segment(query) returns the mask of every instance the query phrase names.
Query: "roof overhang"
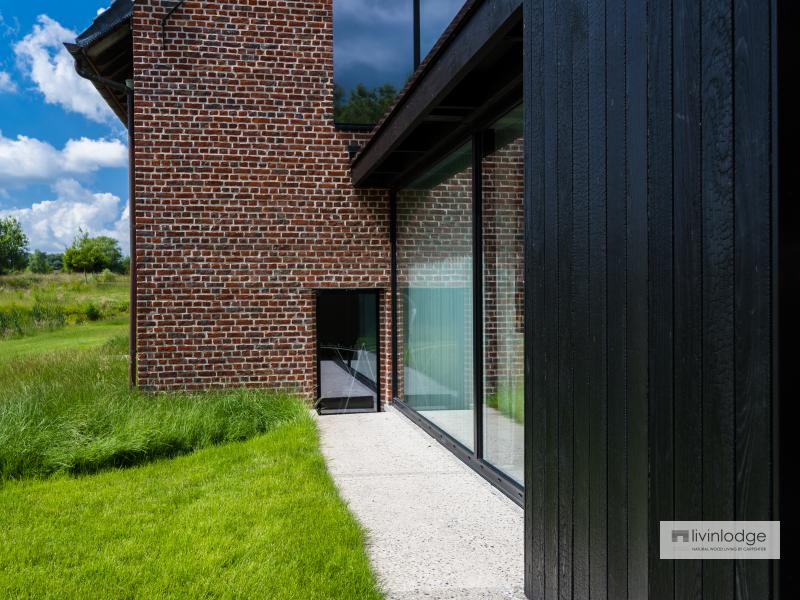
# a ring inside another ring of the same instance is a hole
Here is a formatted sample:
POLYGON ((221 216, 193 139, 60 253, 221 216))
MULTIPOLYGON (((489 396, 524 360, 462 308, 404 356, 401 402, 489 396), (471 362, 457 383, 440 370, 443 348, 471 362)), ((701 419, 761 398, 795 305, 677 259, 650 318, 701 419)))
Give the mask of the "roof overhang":
POLYGON ((97 17, 89 28, 79 35, 73 43, 63 44, 74 58, 77 72, 83 77, 89 79, 122 122, 127 124, 127 103, 126 82, 133 77, 133 63, 131 18, 134 0, 115 0, 111 6, 97 17))
POLYGON ((522 0, 469 0, 409 82, 397 102, 375 129, 373 135, 352 163, 352 177, 355 187, 396 188, 408 182, 434 161, 469 138, 472 131, 484 121, 497 115, 498 111, 515 104, 522 97, 523 61, 522 0))

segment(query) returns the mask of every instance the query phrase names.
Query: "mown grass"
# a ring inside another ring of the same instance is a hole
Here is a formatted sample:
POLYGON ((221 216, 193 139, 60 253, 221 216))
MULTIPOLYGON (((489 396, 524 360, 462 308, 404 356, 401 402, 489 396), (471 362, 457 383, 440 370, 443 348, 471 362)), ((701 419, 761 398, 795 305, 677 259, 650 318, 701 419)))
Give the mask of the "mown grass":
POLYGON ((0 338, 17 337, 36 334, 41 331, 55 330, 68 325, 111 318, 126 314, 129 307, 129 282, 128 277, 107 272, 96 275, 88 275, 59 273, 43 275, 27 273, 14 275, 0 276, 0 338))
POLYGON ((127 338, 119 337, 92 351, 46 353, 0 363, 0 480, 45 476, 56 472, 91 473, 105 468, 130 466, 161 457, 175 456, 220 443, 247 439, 269 430, 278 424, 294 420, 305 410, 301 403, 288 395, 256 390, 236 390, 192 394, 180 393, 148 395, 127 388, 127 338))
POLYGON ((203 394, 144 395, 128 391, 126 384, 126 340, 122 336, 88 350, 51 351, 44 340, 57 334, 80 339, 79 332, 101 324, 91 324, 22 340, 0 341, 0 346, 36 342, 26 353, 0 361, 0 598, 270 598, 275 600, 382 598, 364 550, 364 534, 341 500, 320 455, 317 428, 302 402, 287 395, 241 390, 203 394))
POLYGON ((26 337, 0 339, 0 365, 12 360, 16 360, 41 354, 67 350, 84 350, 98 347, 106 343, 112 338, 126 335, 128 328, 128 317, 118 317, 107 320, 68 327, 60 330, 42 332, 26 337))
POLYGON ((340 499, 319 453, 316 426, 307 414, 252 440, 213 447, 190 455, 125 470, 106 472, 91 476, 13 482, 0 489, 0 598, 210 598, 331 599, 375 600, 381 597, 365 555, 363 533, 340 499))

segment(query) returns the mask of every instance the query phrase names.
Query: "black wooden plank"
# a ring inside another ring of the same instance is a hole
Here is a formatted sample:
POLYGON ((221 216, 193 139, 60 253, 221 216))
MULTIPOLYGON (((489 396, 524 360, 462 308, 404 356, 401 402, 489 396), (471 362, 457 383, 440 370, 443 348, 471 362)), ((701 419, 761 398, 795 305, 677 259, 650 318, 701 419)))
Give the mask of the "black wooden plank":
POLYGON ((626 390, 628 422, 628 473, 628 594, 630 598, 646 598, 648 590, 648 402, 648 274, 647 135, 647 0, 628 0, 626 8, 626 48, 627 122, 626 126, 627 156, 627 261, 626 390))
POLYGON ((648 144, 649 278, 649 385, 649 460, 650 464, 649 563, 648 598, 652 600, 674 600, 674 562, 659 559, 660 520, 674 520, 673 483, 674 474, 673 441, 673 235, 672 102, 672 6, 668 1, 650 4, 648 28, 648 124, 649 140, 648 144))
MULTIPOLYGON (((771 436, 771 268, 770 83, 770 13, 762 4, 747 0, 737 0, 734 4, 734 92, 735 120, 734 124, 735 212, 735 372, 735 448, 736 472, 735 519, 740 520, 771 520, 771 447, 765 442, 771 436)), ((767 561, 745 560, 735 564, 736 599, 753 600, 770 597, 770 565, 767 561)))
MULTIPOLYGON (((700 4, 692 0, 673 0, 673 149, 674 211, 674 352, 674 512, 676 520, 696 520, 702 518, 702 266, 701 246, 702 224, 701 195, 702 181, 701 177, 700 32, 700 4)), ((676 561, 673 566, 675 574, 675 599, 696 600, 702 598, 702 561, 676 561)))
MULTIPOLYGON (((703 247, 703 519, 708 520, 726 520, 734 518, 735 481, 734 470, 734 279, 733 148, 732 40, 732 8, 730 0, 707 0, 702 3, 702 63, 703 247)), ((703 568, 703 594, 705 599, 729 599, 733 597, 733 562, 705 561, 703 568)))
POLYGON ((573 230, 572 165, 572 50, 571 31, 574 2, 558 2, 556 11, 557 103, 556 123, 557 133, 557 195, 558 225, 556 233, 558 291, 556 316, 558 325, 558 458, 559 484, 558 488, 559 568, 559 598, 567 600, 572 598, 573 509, 574 492, 573 485, 573 446, 574 442, 573 421, 573 375, 574 361, 572 240, 573 230))
POLYGON ((606 10, 606 0, 589 0, 588 28, 589 62, 588 134, 589 138, 589 219, 590 237, 589 241, 590 357, 590 423, 589 456, 591 465, 590 474, 589 577, 592 600, 607 600, 607 542, 607 488, 607 334, 606 321, 607 299, 606 262, 606 10))
POLYGON ((545 490, 546 388, 544 358, 545 291, 544 284, 544 111, 543 64, 543 0, 535 0, 525 3, 524 27, 525 41, 524 71, 525 81, 525 257, 525 508, 525 591, 529 598, 544 598, 545 514, 545 490))
POLYGON ((544 222, 545 228, 544 251, 545 290, 544 307, 545 312, 543 370, 545 374, 546 423, 545 528, 545 598, 554 600, 559 597, 559 474, 558 451, 558 336, 557 320, 554 316, 558 306, 558 217, 557 112, 556 39, 555 35, 557 0, 546 0, 542 33, 544 40, 544 194, 544 222))
POLYGON ((574 354, 574 450, 573 465, 574 481, 572 577, 573 597, 577 600, 590 599, 589 558, 590 453, 589 449, 590 411, 589 300, 589 242, 588 115, 588 8, 586 0, 573 0, 570 31, 572 46, 571 76, 572 88, 572 130, 571 139, 573 163, 572 174, 573 227, 572 236, 572 266, 574 354))
POLYGON ((627 407, 625 371, 627 350, 626 345, 627 308, 626 303, 626 225, 627 217, 626 194, 626 67, 625 28, 626 0, 608 0, 607 5, 607 168, 608 202, 607 206, 608 300, 607 324, 608 328, 608 526, 608 594, 610 598, 627 598, 628 573, 627 450, 627 407))
MULTIPOLYGON (((800 186, 796 172, 798 161, 797 131, 800 131, 800 88, 795 80, 800 68, 800 46, 797 33, 800 22, 800 4, 787 0, 772 1, 772 104, 772 174, 773 290, 774 294, 773 349, 773 445, 776 462, 774 492, 774 517, 781 520, 781 531, 784 539, 798 539, 800 535, 800 516, 796 508, 800 503, 800 488, 797 484, 797 442, 793 433, 794 424, 800 421, 800 407, 797 401, 797 333, 800 329, 800 271, 797 267, 800 262, 800 186)), ((782 559, 774 562, 776 596, 783 600, 800 597, 800 571, 795 565, 800 564, 800 553, 794 543, 782 548, 782 559)))

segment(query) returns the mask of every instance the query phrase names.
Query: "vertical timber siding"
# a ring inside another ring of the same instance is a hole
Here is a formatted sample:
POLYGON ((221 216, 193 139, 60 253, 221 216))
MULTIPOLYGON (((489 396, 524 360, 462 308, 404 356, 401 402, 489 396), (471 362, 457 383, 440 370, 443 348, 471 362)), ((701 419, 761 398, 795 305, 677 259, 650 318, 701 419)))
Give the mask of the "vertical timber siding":
POLYGON ((661 561, 658 557, 659 520, 777 520, 773 499, 775 481, 773 359, 773 261, 775 172, 773 168, 774 3, 739 0, 534 0, 525 3, 526 167, 526 453, 526 586, 530 599, 764 599, 776 597, 775 571, 769 561, 661 561))

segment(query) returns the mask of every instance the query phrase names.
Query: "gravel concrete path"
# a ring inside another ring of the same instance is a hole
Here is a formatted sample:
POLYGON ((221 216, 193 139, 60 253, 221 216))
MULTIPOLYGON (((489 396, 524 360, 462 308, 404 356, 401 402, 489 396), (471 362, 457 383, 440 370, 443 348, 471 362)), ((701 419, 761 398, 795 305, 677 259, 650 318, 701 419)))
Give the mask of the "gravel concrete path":
POLYGON ((523 511, 395 409, 389 408, 386 412, 318 417, 324 457, 343 497, 368 533, 368 549, 372 563, 388 600, 433 599, 440 600, 523 599, 523 511))

